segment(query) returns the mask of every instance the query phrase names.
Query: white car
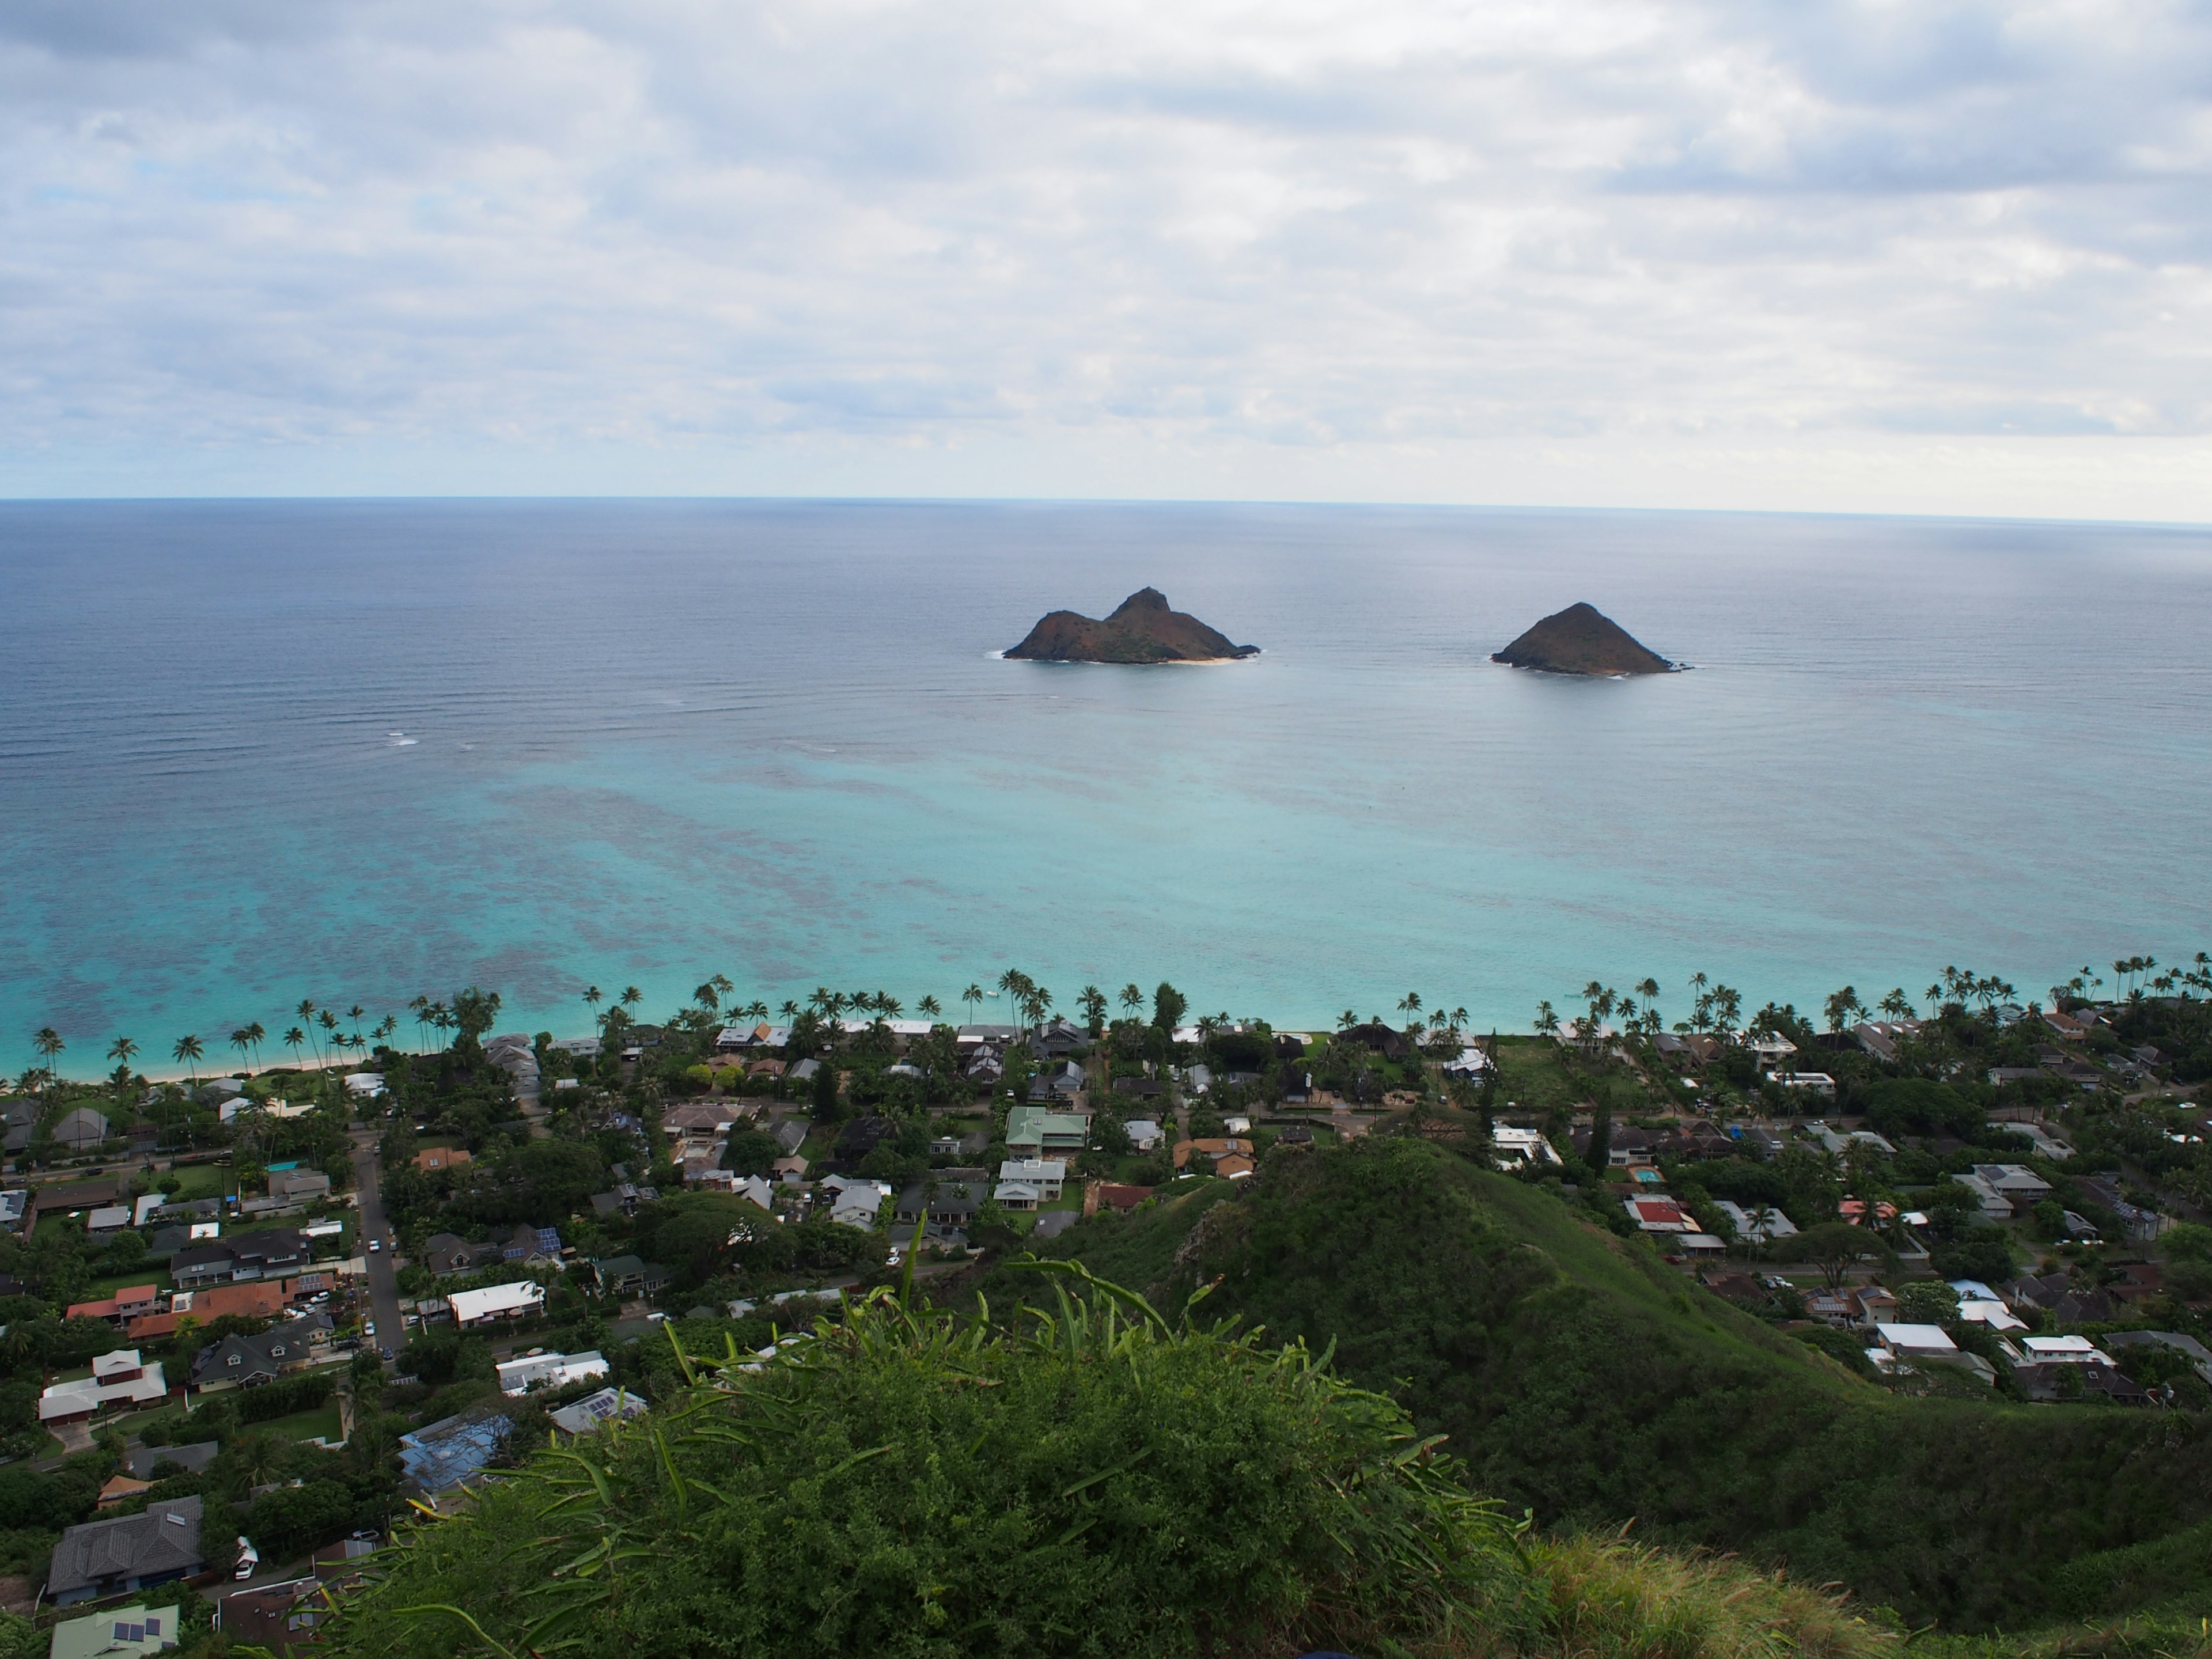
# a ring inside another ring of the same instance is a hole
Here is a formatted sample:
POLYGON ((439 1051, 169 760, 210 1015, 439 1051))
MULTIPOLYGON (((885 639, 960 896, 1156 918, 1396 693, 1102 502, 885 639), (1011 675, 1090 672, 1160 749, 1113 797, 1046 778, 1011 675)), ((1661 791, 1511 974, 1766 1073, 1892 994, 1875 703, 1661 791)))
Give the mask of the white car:
POLYGON ((234 1575, 234 1580, 242 1581, 250 1579, 258 1569, 260 1559, 257 1551, 248 1540, 242 1535, 238 1538, 238 1560, 234 1575))
POLYGON ((374 1320, 365 1320, 362 1328, 364 1336, 373 1338, 375 1334, 376 1328, 374 1320))
POLYGON ((374 1238, 368 1242, 368 1251, 372 1253, 380 1252, 381 1248, 381 1242, 374 1238))

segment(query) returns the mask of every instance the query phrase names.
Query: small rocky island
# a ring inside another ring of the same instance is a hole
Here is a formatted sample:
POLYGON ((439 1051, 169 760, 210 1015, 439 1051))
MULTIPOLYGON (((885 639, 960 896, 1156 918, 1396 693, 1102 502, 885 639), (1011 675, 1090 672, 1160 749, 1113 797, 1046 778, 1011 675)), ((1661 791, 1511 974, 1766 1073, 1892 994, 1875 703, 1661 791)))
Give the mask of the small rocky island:
POLYGON ((1056 611, 1043 617, 1020 643, 1004 653, 1010 659, 1129 664, 1216 661, 1257 655, 1257 646, 1240 646, 1190 615, 1173 611, 1163 593, 1149 586, 1133 593, 1102 622, 1070 611, 1056 611))
POLYGON ((1578 603, 1538 623, 1492 657, 1494 662, 1549 672, 1589 676, 1611 676, 1668 672, 1679 666, 1652 652, 1588 603, 1578 603))

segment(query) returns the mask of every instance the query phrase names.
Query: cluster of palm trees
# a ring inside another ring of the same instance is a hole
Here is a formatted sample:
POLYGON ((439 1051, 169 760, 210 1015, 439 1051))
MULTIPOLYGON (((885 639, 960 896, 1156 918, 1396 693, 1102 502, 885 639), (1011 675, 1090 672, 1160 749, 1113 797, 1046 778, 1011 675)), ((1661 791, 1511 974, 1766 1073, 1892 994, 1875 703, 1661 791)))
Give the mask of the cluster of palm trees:
MULTIPOLYGON (((2178 994, 2186 997, 2192 990, 2212 997, 2212 955, 2199 951, 2190 966, 2169 968, 2161 974, 2155 957, 2141 955, 2117 960, 2112 964, 2122 997, 2133 1000, 2148 992, 2166 997, 2178 994)), ((2082 996, 2090 987, 2101 987, 2105 981, 2086 965, 2067 986, 2052 988, 2054 1000, 2063 989, 2082 996)))

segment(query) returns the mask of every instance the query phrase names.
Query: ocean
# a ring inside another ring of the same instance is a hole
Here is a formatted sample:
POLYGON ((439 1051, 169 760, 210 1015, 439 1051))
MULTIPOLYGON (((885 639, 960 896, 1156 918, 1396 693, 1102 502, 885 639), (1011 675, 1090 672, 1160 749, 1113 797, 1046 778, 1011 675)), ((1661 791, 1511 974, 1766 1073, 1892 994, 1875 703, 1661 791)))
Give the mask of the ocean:
POLYGON ((37 1027, 61 1031, 65 1071, 89 1075, 120 1033, 153 1068, 188 1031, 226 1062, 228 1032, 254 1019, 281 1033, 300 998, 379 1016, 474 982, 503 994, 502 1029, 589 1030, 583 988, 638 986, 657 1016, 716 972, 771 1006, 821 986, 944 1001, 1017 965, 1058 994, 1172 979, 1200 1012, 1306 1024, 1395 1011, 1408 991, 1502 1030, 1528 1029, 1539 998, 1571 1008, 1585 981, 1659 981, 1665 1018, 1685 1016, 1697 970, 1760 1003, 1925 988, 1947 964, 2004 975, 2028 998, 2081 968, 2142 953, 2172 963, 2212 945, 2212 532, 2202 528, 1792 516, 1236 506, 546 501, 543 501, 0 503, 0 611, 9 624, 0 757, 0 1064, 27 1066, 37 1027), (1263 654, 1233 665, 1143 669, 1000 660, 1047 609, 1103 613, 1145 584, 1263 654), (1538 617, 1587 599, 1691 672, 1622 681, 1547 678, 1487 660, 1538 617))

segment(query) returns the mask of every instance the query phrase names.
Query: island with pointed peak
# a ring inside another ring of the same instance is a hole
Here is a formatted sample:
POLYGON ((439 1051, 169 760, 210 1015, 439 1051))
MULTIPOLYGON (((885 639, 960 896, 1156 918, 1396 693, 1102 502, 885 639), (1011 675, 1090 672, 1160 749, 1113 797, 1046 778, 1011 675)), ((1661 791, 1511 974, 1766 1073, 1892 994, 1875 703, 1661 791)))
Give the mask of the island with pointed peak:
POLYGON ((1680 666, 1655 653, 1586 601, 1544 618, 1492 657, 1494 662, 1547 672, 1595 677, 1674 672, 1680 666))
POLYGON ((1103 621, 1067 611, 1055 611, 1043 617, 1020 643, 1004 653, 1008 659, 1139 665, 1229 660, 1257 655, 1260 647, 1237 644, 1189 614, 1172 611, 1164 595, 1149 586, 1129 596, 1103 621))

